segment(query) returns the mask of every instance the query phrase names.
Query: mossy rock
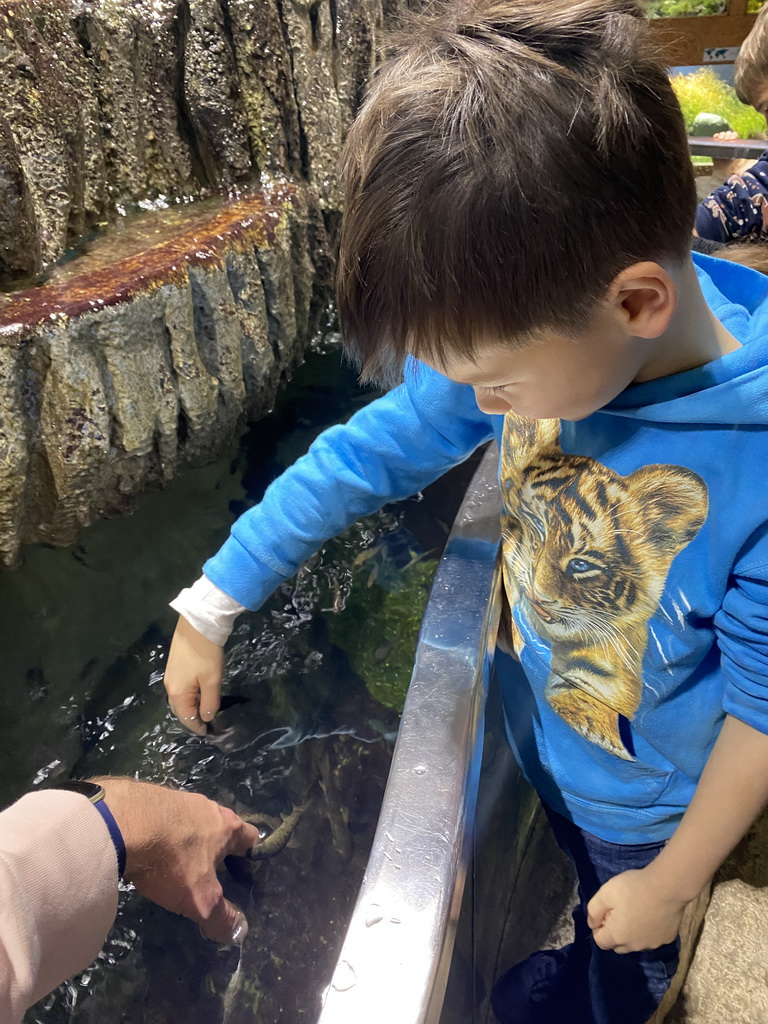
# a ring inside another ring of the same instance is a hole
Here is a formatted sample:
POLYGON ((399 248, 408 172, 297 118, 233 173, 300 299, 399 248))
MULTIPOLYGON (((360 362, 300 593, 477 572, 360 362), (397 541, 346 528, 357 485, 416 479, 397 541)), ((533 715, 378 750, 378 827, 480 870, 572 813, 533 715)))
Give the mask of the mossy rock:
POLYGON ((334 642, 345 651, 355 672, 362 677, 371 695, 384 705, 401 713, 411 677, 420 626, 438 561, 431 559, 415 561, 400 570, 387 561, 374 563, 373 568, 357 572, 347 602, 343 623, 336 617, 329 617, 329 631, 334 642))
POLYGON ((720 115, 706 112, 702 112, 697 115, 692 123, 690 135, 694 136, 705 137, 710 137, 719 132, 731 131, 731 127, 727 120, 720 115))

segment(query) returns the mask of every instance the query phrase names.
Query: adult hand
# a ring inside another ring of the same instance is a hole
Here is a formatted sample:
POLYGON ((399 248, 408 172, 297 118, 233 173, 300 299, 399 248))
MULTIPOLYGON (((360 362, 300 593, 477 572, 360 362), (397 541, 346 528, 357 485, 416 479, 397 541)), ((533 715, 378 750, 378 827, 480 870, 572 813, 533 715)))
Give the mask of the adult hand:
POLYGON ((739 138, 738 132, 730 130, 718 132, 713 135, 713 139, 719 141, 733 141, 739 138))
POLYGON ((171 709, 184 725, 200 735, 205 734, 205 724, 213 718, 219 707, 224 657, 222 648, 198 632, 182 615, 178 622, 170 648, 164 681, 171 709))
POLYGON ((130 779, 106 777, 93 780, 104 787, 107 803, 122 833, 126 847, 125 880, 133 883, 141 894, 164 908, 194 920, 208 938, 221 942, 241 941, 248 929, 242 912, 224 898, 222 888, 216 876, 216 868, 228 855, 245 856, 260 839, 257 829, 241 819, 232 811, 199 794, 188 793, 130 779))
POLYGON ((600 888, 588 905, 588 923, 596 943, 601 949, 614 950, 621 954, 647 949, 655 949, 674 940, 678 934, 684 909, 689 901, 670 891, 655 878, 652 864, 643 869, 627 871, 613 877, 600 888))

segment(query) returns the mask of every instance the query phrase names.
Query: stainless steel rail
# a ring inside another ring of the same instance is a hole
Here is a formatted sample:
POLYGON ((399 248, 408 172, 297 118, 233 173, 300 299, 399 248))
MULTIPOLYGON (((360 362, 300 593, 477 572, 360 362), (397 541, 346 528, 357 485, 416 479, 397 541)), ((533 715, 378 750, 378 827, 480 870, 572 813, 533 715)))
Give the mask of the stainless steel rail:
POLYGON ((470 851, 482 742, 483 711, 498 622, 498 585, 497 560, 500 500, 497 476, 498 454, 494 446, 482 460, 457 517, 436 576, 423 622, 416 658, 376 835, 363 883, 337 966, 326 994, 320 1024, 435 1024, 440 1015, 470 851))

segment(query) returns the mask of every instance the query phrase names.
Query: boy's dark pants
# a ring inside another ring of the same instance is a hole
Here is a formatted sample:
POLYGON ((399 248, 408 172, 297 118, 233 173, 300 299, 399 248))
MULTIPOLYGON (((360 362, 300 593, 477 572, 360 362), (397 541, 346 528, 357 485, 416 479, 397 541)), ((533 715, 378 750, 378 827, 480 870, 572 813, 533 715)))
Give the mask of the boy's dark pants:
POLYGON ((581 993, 575 993, 567 1024, 644 1024, 651 1016, 668 988, 677 967, 680 947, 679 939, 657 949, 625 954, 600 949, 594 941, 587 920, 587 905, 604 882, 624 871, 643 868, 653 860, 664 846, 663 842, 631 846, 610 843, 586 832, 549 808, 545 808, 557 841, 573 863, 579 881, 579 904, 574 908, 575 940, 570 954, 584 962, 577 973, 585 980, 581 993), (576 1004, 582 1004, 577 1016, 576 1004))

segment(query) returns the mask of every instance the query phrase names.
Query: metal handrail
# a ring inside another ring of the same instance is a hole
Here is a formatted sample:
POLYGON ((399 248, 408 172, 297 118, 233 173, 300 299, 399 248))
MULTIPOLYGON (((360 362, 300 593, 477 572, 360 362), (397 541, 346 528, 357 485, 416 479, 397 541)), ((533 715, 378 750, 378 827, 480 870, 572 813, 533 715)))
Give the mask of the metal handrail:
POLYGON ((691 155, 705 156, 720 159, 758 159, 768 147, 768 142, 764 140, 748 140, 740 139, 727 141, 717 140, 707 137, 689 137, 688 144, 691 155))
POLYGON ((325 996, 319 1024, 436 1024, 441 1010, 469 857, 481 754, 483 713, 499 617, 497 552, 499 537, 498 451, 494 446, 483 458, 460 509, 438 569, 422 625, 416 657, 377 830, 362 886, 333 978, 325 996))

